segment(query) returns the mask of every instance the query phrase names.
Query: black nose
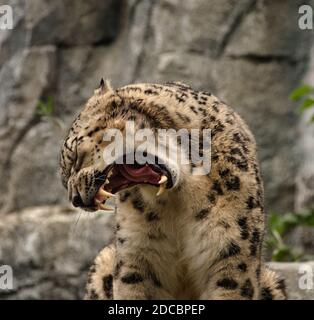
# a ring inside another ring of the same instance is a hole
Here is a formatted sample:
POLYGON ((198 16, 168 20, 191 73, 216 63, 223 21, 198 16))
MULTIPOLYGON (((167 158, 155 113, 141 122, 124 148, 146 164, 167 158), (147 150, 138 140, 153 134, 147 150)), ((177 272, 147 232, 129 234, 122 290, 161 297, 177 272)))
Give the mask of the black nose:
POLYGON ((72 203, 74 207, 80 207, 84 206, 84 204, 80 195, 75 195, 72 199, 72 203))

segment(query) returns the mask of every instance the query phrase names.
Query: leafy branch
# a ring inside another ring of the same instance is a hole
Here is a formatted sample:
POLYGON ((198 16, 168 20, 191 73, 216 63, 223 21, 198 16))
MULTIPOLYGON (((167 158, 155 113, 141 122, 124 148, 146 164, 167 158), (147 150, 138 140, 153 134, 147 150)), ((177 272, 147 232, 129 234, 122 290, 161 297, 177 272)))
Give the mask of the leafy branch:
POLYGON ((49 121, 55 127, 59 130, 59 129, 63 131, 64 129, 64 125, 62 121, 62 120, 55 116, 54 115, 54 100, 52 96, 48 96, 47 100, 45 101, 39 100, 36 109, 38 115, 44 119, 49 121))
MULTIPOLYGON (((313 107, 314 105, 314 89, 312 86, 304 84, 294 90, 289 96, 290 100, 300 102, 299 108, 301 113, 313 107)), ((314 122, 314 114, 311 118, 311 121, 314 122)))
MULTIPOLYGON (((286 244, 284 239, 292 230, 300 226, 314 227, 314 209, 310 209, 299 212, 290 212, 283 215, 274 212, 269 215, 268 222, 269 233, 266 239, 266 243, 272 253, 272 260, 277 261, 293 261, 314 259, 314 256, 306 256, 302 250, 286 244)), ((299 102, 299 106, 300 114, 314 107, 314 87, 304 84, 294 90, 289 96, 290 100, 299 102)), ((311 122, 314 122, 314 115, 312 115, 311 122)))
POLYGON ((303 252, 296 248, 288 246, 284 241, 284 237, 292 230, 299 226, 305 226, 314 227, 314 210, 304 210, 304 211, 293 213, 292 212, 281 215, 277 213, 271 213, 268 219, 269 232, 266 241, 267 245, 272 251, 272 260, 277 261, 291 261, 306 260, 314 257, 308 257, 304 256, 303 252))
POLYGON ((37 113, 41 116, 50 117, 53 115, 54 105, 53 97, 51 96, 49 96, 46 101, 47 102, 41 101, 39 101, 37 105, 37 113))

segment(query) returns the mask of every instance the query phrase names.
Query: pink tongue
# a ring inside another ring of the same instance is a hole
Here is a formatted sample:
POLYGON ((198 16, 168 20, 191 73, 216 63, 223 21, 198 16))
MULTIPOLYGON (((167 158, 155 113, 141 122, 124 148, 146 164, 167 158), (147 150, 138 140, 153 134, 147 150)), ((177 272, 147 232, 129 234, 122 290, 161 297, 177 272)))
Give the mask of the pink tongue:
POLYGON ((145 165, 139 168, 137 168, 131 165, 123 164, 119 166, 119 170, 122 175, 130 181, 139 183, 141 182, 145 182, 158 185, 158 181, 160 180, 160 174, 154 171, 149 165, 145 165))

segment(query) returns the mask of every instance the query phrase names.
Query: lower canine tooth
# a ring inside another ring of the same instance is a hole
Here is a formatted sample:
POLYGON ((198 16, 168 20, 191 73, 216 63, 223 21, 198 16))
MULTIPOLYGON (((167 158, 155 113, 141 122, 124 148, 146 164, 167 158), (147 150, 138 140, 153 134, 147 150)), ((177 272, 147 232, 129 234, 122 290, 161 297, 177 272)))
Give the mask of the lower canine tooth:
POLYGON ((157 193, 156 196, 160 196, 165 190, 166 188, 165 184, 161 184, 157 193))
POLYGON ((99 202, 98 207, 101 209, 107 211, 112 211, 115 209, 113 207, 100 203, 99 202))

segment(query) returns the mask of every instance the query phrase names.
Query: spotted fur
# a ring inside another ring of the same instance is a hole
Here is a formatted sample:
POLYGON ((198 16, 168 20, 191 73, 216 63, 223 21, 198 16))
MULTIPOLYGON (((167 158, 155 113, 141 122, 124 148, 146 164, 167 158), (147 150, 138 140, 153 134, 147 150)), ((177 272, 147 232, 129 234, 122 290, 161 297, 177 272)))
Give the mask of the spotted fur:
POLYGON ((105 144, 102 138, 105 128, 119 128, 123 130, 126 120, 134 120, 137 128, 170 129, 191 128, 211 129, 212 137, 211 153, 212 161, 210 174, 200 176, 192 175, 190 165, 180 167, 180 178, 175 187, 167 190, 162 196, 156 197, 157 188, 149 185, 136 186, 120 192, 117 202, 115 241, 98 255, 88 277, 86 299, 281 299, 285 298, 284 283, 271 271, 264 266, 261 255, 265 223, 263 203, 263 189, 257 159, 254 139, 246 124, 233 110, 210 93, 195 91, 190 86, 181 83, 153 84, 134 84, 115 90, 103 82, 73 124, 65 141, 61 153, 62 182, 68 190, 70 200, 81 207, 92 201, 106 166, 101 155, 105 144))

